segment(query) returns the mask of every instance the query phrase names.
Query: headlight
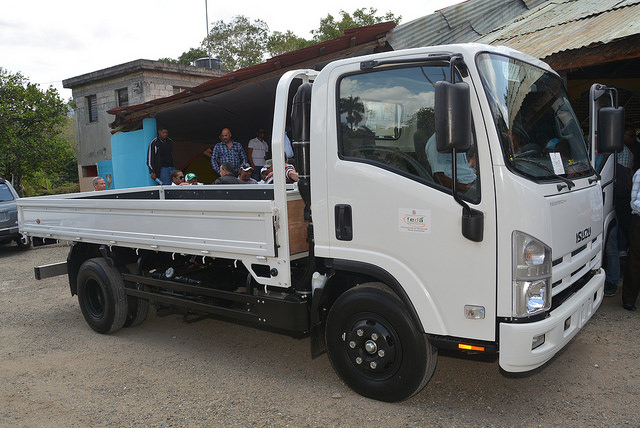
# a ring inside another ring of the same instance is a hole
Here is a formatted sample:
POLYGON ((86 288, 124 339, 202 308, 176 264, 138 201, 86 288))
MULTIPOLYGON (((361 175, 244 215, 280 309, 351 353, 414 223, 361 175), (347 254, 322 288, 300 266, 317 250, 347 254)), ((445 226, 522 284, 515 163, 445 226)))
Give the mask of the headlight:
POLYGON ((514 317, 526 317, 546 311, 551 307, 551 249, 540 241, 522 232, 516 231, 512 234, 513 254, 513 302, 512 313, 514 317))

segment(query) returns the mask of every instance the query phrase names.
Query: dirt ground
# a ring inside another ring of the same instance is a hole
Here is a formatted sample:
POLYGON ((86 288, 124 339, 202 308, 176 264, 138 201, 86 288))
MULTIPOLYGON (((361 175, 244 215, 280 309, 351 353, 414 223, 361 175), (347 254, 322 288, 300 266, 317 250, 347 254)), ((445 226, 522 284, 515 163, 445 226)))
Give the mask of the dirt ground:
POLYGON ((180 315, 159 316, 153 311, 143 324, 108 335, 95 334, 86 324, 64 276, 35 281, 32 267, 65 260, 68 249, 64 244, 21 251, 12 244, 0 246, 0 427, 176 426, 374 426, 532 426, 640 426, 640 312, 627 312, 621 306, 620 295, 607 299, 586 327, 551 363, 527 376, 506 376, 499 370, 498 363, 440 355, 435 375, 423 391, 408 401, 392 404, 374 401, 355 394, 334 374, 326 355, 311 361, 309 354, 309 339, 296 339, 212 319, 187 324, 180 315))

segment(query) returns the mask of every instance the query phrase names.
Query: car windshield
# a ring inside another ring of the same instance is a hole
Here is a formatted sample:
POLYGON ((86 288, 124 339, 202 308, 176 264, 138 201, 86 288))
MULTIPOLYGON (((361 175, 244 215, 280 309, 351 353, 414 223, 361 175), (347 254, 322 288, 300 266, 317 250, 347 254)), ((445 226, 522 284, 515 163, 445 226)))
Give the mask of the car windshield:
POLYGON ((14 197, 12 193, 6 184, 2 183, 4 184, 0 184, 0 202, 14 201, 14 197))
POLYGON ((499 134, 505 162, 511 170, 532 180, 570 179, 588 176, 594 173, 590 165, 582 132, 572 108, 562 82, 559 77, 545 70, 512 58, 494 54, 485 53, 478 56, 477 60, 483 84, 487 94, 496 127, 499 134))

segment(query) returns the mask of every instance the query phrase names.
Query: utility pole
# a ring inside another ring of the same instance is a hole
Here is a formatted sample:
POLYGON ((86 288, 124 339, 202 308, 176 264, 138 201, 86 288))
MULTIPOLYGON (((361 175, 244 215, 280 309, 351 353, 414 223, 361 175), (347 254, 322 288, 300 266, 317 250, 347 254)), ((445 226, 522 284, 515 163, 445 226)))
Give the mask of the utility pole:
POLYGON ((208 5, 207 0, 205 0, 205 7, 206 27, 206 33, 207 47, 207 51, 209 63, 209 69, 212 69, 211 56, 211 52, 210 41, 208 37, 209 35, 209 31, 208 10, 208 5))

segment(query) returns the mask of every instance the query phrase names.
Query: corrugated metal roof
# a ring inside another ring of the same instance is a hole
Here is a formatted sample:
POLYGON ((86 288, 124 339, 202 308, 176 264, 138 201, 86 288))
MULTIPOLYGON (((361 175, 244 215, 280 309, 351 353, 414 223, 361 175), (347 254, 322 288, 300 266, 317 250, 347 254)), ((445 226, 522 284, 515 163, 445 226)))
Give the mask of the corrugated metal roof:
POLYGON ((505 45, 542 59, 558 52, 585 47, 595 43, 606 43, 640 33, 640 0, 551 0, 519 18, 514 22, 477 39, 476 42, 498 45, 505 45))
POLYGON ((471 42, 493 30, 511 22, 519 16, 547 0, 529 0, 525 1, 509 0, 468 0, 445 8, 397 27, 392 31, 389 37, 389 43, 395 50, 422 46, 455 43, 471 42))

